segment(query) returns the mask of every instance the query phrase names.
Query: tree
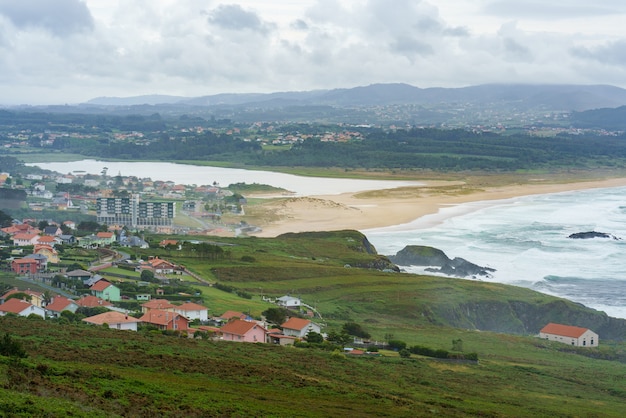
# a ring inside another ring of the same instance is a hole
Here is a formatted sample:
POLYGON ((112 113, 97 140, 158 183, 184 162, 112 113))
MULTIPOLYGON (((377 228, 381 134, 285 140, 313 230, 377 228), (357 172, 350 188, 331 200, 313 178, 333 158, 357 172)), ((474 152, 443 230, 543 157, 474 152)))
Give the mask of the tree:
POLYGON ((405 348, 399 351, 400 358, 410 358, 411 356, 411 352, 407 349, 405 348))
POLYGON ((155 277, 154 272, 150 270, 145 269, 143 270, 142 271, 140 277, 142 281, 153 282, 155 277))
POLYGON ((452 346, 451 350, 453 351, 462 352, 463 350, 463 342, 461 338, 452 340, 452 346))
POLYGON ((261 313, 266 319, 269 322, 279 325, 285 322, 289 312, 287 309, 279 307, 271 307, 261 313))
POLYGON ((309 331, 306 336, 306 338, 307 342, 312 343, 322 343, 324 340, 323 336, 319 333, 313 331, 309 331))

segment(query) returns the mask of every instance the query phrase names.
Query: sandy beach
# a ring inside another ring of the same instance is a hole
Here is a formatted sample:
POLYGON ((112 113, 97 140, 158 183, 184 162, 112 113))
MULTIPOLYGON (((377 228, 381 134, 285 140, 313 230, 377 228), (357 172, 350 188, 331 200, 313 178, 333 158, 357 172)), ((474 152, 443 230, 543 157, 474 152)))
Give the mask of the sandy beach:
POLYGON ((273 197, 258 205, 251 205, 246 208, 246 216, 250 223, 260 227, 262 231, 252 234, 261 237, 272 237, 289 232, 323 231, 347 229, 364 230, 408 223, 427 215, 438 213, 441 208, 472 202, 487 202, 524 196, 590 189, 626 186, 626 178, 614 178, 612 179, 555 183, 544 179, 531 180, 526 183, 494 187, 468 184, 462 181, 423 181, 423 186, 409 187, 333 195, 324 195, 304 197, 273 197))

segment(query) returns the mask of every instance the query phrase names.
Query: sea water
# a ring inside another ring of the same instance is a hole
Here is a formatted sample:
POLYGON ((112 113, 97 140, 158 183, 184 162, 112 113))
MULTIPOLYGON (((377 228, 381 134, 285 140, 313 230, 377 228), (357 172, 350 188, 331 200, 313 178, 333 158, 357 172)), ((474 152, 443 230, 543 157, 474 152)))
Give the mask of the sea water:
MULTIPOLYGON (((493 202, 478 202, 442 209, 438 214, 420 218, 411 223, 390 227, 363 231, 379 253, 392 256, 407 245, 425 245, 441 249, 451 258, 460 257, 479 265, 497 269, 491 276, 477 279, 526 287, 548 294, 565 298, 604 312, 613 317, 626 318, 626 188, 621 187, 529 196, 493 202), (593 231, 611 234, 614 238, 572 239, 567 237, 573 233, 593 231)), ((422 273, 424 268, 410 266, 405 268, 407 272, 422 273)))

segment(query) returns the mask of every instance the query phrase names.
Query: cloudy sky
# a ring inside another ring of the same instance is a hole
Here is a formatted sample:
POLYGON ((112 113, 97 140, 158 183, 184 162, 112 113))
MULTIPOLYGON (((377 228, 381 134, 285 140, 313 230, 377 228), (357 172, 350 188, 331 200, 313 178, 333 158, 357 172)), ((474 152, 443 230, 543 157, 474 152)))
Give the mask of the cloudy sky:
POLYGON ((626 85, 626 2, 619 0, 385 0, 0 0, 0 104, 51 104, 78 103, 100 96, 128 96, 150 94, 193 96, 230 92, 265 92, 338 88, 380 83, 403 82, 419 87, 456 87, 488 83, 558 83, 626 85))

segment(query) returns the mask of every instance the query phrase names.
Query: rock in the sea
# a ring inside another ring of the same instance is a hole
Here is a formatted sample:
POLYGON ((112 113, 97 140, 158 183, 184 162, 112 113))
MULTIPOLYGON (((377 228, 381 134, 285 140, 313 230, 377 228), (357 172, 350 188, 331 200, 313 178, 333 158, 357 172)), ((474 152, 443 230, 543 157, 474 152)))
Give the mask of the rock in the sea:
POLYGON ((568 236, 568 238, 575 239, 582 239, 603 238, 610 238, 615 240, 619 240, 620 238, 608 233, 593 231, 587 231, 589 232, 584 232, 574 233, 568 236))
POLYGON ((405 266, 429 266, 425 271, 440 273, 456 277, 489 276, 495 269, 479 266, 459 257, 451 259, 442 251, 434 247, 409 245, 400 251, 394 256, 387 257, 394 263, 405 266))

